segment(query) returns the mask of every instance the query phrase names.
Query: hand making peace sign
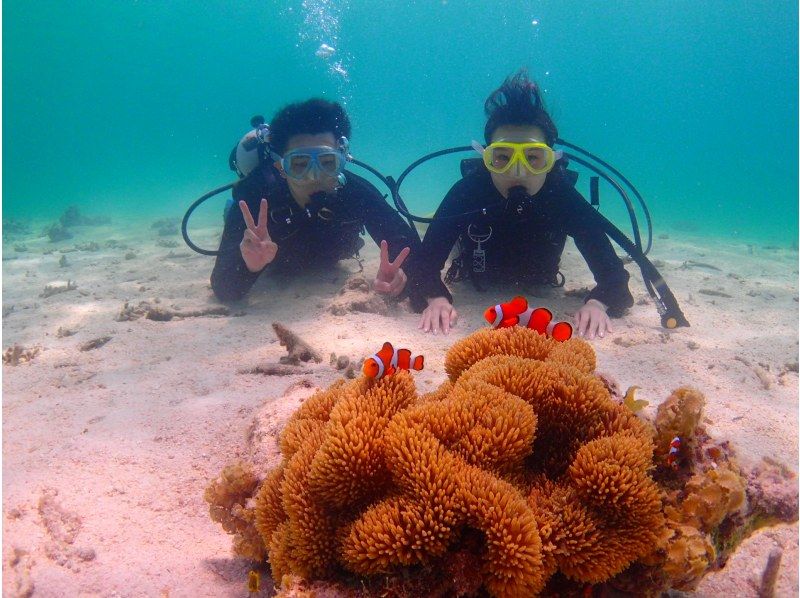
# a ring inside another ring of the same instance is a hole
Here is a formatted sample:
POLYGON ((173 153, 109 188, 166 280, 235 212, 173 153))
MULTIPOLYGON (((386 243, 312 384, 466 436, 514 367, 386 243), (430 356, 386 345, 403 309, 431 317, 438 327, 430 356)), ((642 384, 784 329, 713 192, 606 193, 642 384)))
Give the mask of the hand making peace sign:
POLYGON ((388 243, 383 239, 380 244, 380 266, 375 280, 373 286, 376 292, 390 295, 394 297, 401 293, 407 281, 407 277, 401 267, 403 263, 410 253, 410 247, 406 247, 402 249, 393 262, 389 262, 388 249, 388 243))
POLYGON ((256 224, 245 201, 240 201, 239 205, 245 221, 246 227, 240 246, 241 254, 248 269, 252 272, 259 272, 268 264, 273 261, 278 250, 278 246, 272 241, 267 230, 268 208, 267 200, 262 197, 258 217, 258 223, 256 224))

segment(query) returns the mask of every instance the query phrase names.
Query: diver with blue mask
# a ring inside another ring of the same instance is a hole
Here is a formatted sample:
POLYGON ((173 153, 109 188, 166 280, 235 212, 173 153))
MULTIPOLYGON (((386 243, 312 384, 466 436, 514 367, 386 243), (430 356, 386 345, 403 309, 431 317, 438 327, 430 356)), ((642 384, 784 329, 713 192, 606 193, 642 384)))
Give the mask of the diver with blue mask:
POLYGON ((364 243, 361 234, 367 232, 381 248, 381 261, 373 286, 376 292, 398 297, 403 294, 408 275, 413 268, 420 243, 417 235, 370 182, 348 171, 350 122, 340 104, 320 99, 313 99, 284 107, 267 126, 263 118, 255 117, 251 123, 254 128, 240 142, 231 154, 230 164, 243 178, 233 185, 233 204, 227 211, 224 229, 211 279, 212 290, 223 301, 242 299, 263 272, 290 275, 309 270, 328 270, 341 260, 357 256, 364 243))

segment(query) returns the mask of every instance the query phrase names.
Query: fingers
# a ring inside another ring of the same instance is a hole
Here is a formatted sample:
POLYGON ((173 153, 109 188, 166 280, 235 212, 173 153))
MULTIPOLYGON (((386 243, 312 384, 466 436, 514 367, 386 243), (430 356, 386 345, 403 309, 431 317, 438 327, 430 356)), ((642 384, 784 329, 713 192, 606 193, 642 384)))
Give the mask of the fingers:
POLYGON ((404 271, 401 269, 397 271, 397 272, 394 278, 390 284, 389 294, 394 297, 400 294, 403 290, 405 286, 407 281, 407 277, 404 271))
POLYGON ((437 335, 440 331, 447 335, 451 328, 457 323, 458 317, 456 310, 449 307, 434 306, 426 308, 423 312, 419 327, 424 332, 432 332, 437 335))
POLYGON ((589 318, 589 324, 588 328, 587 337, 589 340, 593 340, 597 334, 599 330, 600 326, 600 318, 596 316, 589 318))
POLYGON ((239 206, 245 221, 247 228, 255 233, 257 230, 257 228, 249 209, 245 201, 239 201, 239 206))
POLYGON ((591 340, 598 336, 602 339, 607 331, 609 333, 613 332, 609 316, 601 309, 584 306, 575 315, 575 331, 578 336, 591 340))
POLYGON ((427 333, 430 329, 431 315, 431 308, 426 308, 423 312, 419 327, 422 331, 427 333))
POLYGON ((403 248, 397 256, 394 261, 390 261, 389 257, 388 244, 386 240, 382 240, 380 243, 380 259, 379 272, 391 274, 400 269, 410 253, 411 249, 410 247, 403 248))
POLYGON ((375 292, 383 294, 387 294, 391 292, 391 287, 390 283, 376 278, 376 279, 373 283, 373 288, 375 292))
POLYGON ((262 198, 261 200, 259 212, 258 219, 257 229, 262 239, 268 239, 269 237, 267 230, 268 212, 268 203, 266 198, 262 198))
POLYGON ((385 238, 381 243, 381 263, 378 269, 384 272, 390 269, 391 263, 389 260, 389 245, 385 238))
POLYGON ((433 332, 434 334, 438 334, 438 330, 440 317, 441 308, 436 306, 425 309, 424 316, 423 332, 433 332))
POLYGON ((448 334, 450 327, 450 315, 448 311, 443 308, 440 313, 440 328, 444 334, 448 334))
POLYGON ((581 323, 580 330, 580 335, 588 340, 591 330, 591 326, 592 322, 591 313, 589 310, 584 310, 581 323))
POLYGON ((382 240, 380 243, 380 263, 382 268, 385 265, 389 265, 388 250, 388 244, 386 240, 382 240))
POLYGON ((394 268, 401 268, 404 262, 410 253, 411 250, 410 247, 405 247, 398 255, 395 259, 391 264, 394 268))
POLYGON ((243 244, 254 247, 260 245, 261 241, 256 233, 252 229, 248 228, 244 230, 243 240, 243 244))
POLYGON ((610 334, 612 332, 610 319, 607 314, 603 313, 598 318, 598 337, 603 338, 607 332, 610 334))
POLYGON ((579 337, 584 337, 588 328, 590 317, 589 319, 588 315, 585 310, 581 309, 576 313, 575 320, 575 327, 579 337))

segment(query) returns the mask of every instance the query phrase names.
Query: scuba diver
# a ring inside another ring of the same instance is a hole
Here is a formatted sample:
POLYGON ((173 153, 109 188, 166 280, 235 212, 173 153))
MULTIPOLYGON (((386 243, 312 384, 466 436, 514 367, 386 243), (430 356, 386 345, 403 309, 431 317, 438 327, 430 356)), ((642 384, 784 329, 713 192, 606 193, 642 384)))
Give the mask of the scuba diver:
POLYGON ((566 168, 566 157, 552 149, 558 137, 557 129, 544 107, 538 87, 529 79, 524 69, 508 79, 486 99, 485 149, 476 142, 472 146, 482 154, 483 164, 469 172, 451 188, 439 206, 425 235, 410 293, 415 312, 423 311, 419 326, 423 331, 448 332, 459 318, 446 284, 468 278, 481 290, 485 284, 563 286, 565 279, 558 269, 567 236, 571 236, 595 278, 596 286, 587 294, 584 304, 575 315, 576 333, 590 339, 612 332, 610 317, 620 317, 634 302, 628 287, 629 275, 602 227, 597 226, 596 212, 574 187, 575 179, 566 168), (458 241, 460 250, 442 281, 441 272, 452 249, 458 241))
POLYGON ((371 183, 345 169, 351 132, 349 118, 340 104, 322 99, 312 99, 285 106, 267 126, 261 116, 250 121, 254 129, 244 136, 231 155, 230 164, 243 178, 232 186, 234 204, 227 210, 225 225, 211 278, 213 292, 222 302, 243 298, 262 273, 289 274, 311 270, 330 270, 340 260, 356 256, 365 243, 360 234, 365 230, 381 248, 381 262, 373 285, 374 291, 396 297, 401 296, 411 275, 420 245, 419 237, 371 183))

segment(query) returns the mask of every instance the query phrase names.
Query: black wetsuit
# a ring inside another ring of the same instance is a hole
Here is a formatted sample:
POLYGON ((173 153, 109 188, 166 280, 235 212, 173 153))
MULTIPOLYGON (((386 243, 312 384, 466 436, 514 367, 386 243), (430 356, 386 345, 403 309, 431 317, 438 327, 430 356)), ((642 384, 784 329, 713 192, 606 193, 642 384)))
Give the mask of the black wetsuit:
POLYGON ((424 309, 427 298, 443 296, 452 302, 452 296, 441 278, 441 272, 454 245, 459 241, 461 246, 459 278, 468 277, 489 283, 545 285, 558 285, 560 259, 568 236, 572 237, 598 284, 588 294, 586 300, 595 299, 606 305, 610 316, 617 317, 634 303, 628 287, 629 275, 598 222, 593 208, 579 193, 563 170, 554 170, 549 173, 544 186, 519 215, 514 207, 505 209, 506 201, 495 187, 487 170, 480 168, 464 177, 451 188, 436 212, 436 217, 444 217, 487 208, 486 212, 455 218, 434 220, 425 234, 416 279, 412 281, 412 304, 417 311, 424 309), (491 237, 480 245, 480 250, 485 251, 485 272, 474 272, 473 253, 478 244, 467 235, 468 227, 474 239, 482 239, 491 229, 491 237))
POLYGON ((404 247, 411 247, 411 253, 402 268, 410 278, 413 273, 413 265, 419 254, 420 243, 416 234, 395 210, 391 208, 375 187, 364 179, 349 172, 345 172, 346 184, 327 197, 322 209, 310 203, 310 216, 297 204, 291 195, 287 183, 270 167, 261 166, 235 185, 233 192, 234 203, 228 214, 211 280, 212 290, 221 301, 239 300, 247 293, 261 273, 291 274, 312 270, 330 270, 340 260, 352 257, 363 247, 364 241, 360 236, 365 228, 376 243, 387 240, 390 259, 394 259, 404 247), (238 202, 244 199, 257 222, 262 196, 267 198, 270 215, 267 226, 270 237, 279 246, 275 259, 260 272, 250 272, 242 258, 240 246, 246 226, 238 202))

